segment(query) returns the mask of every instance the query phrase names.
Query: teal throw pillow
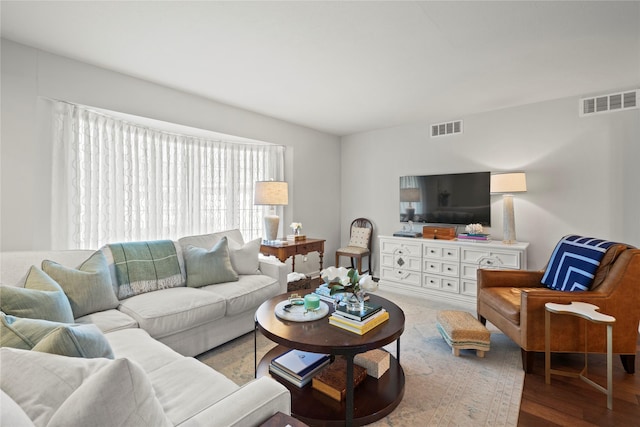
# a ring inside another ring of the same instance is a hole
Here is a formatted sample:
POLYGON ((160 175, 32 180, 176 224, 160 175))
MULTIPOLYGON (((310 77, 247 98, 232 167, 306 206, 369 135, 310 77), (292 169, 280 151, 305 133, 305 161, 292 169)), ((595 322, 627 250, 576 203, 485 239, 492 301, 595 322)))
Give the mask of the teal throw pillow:
POLYGON ((38 319, 20 318, 0 313, 1 320, 0 329, 0 347, 7 347, 44 352, 72 357, 94 358, 99 357, 114 358, 113 352, 105 336, 95 324, 67 324, 38 319))
POLYGON ((237 281, 239 278, 232 266, 228 246, 227 238, 223 237, 214 246, 211 250, 195 247, 190 245, 185 248, 183 253, 185 261, 185 267, 187 275, 187 287, 201 287, 207 285, 237 281))
POLYGON ((88 314, 117 308, 119 303, 112 286, 111 277, 106 258, 102 252, 97 251, 77 269, 65 267, 53 261, 44 260, 41 268, 61 286, 68 298, 75 318, 79 318, 88 314))
POLYGON ((48 320, 57 322, 72 323, 74 318, 70 303, 62 288, 49 276, 37 267, 32 266, 27 275, 24 287, 0 286, 0 311, 19 317, 48 320))

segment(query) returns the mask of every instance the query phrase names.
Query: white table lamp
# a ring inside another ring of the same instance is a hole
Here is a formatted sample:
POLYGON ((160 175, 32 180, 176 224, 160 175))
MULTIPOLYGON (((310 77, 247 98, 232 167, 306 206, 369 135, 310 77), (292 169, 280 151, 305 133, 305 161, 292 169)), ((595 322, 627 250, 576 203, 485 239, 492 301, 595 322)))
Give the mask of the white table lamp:
POLYGON ((288 186, 287 182, 279 181, 257 181, 255 184, 254 205, 266 205, 271 206, 270 213, 264 217, 264 227, 265 239, 269 241, 276 240, 279 226, 279 218, 275 210, 275 205, 288 205, 288 186))
POLYGON ((513 199, 513 193, 527 191, 526 182, 526 176, 524 172, 518 172, 514 173, 507 173, 491 175, 490 189, 491 193, 503 193, 503 243, 510 244, 516 243, 515 221, 513 199))

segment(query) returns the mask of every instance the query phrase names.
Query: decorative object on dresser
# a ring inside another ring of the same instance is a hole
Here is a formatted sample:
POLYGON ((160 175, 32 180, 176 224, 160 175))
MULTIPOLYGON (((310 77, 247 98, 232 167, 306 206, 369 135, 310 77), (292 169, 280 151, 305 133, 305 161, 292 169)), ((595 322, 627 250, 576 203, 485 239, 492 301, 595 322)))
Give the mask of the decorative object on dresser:
POLYGON ((526 181, 526 176, 524 172, 517 172, 515 173, 507 173, 491 175, 491 194, 503 193, 503 243, 510 244, 516 243, 515 220, 513 200, 513 193, 518 192, 527 192, 526 181))
POLYGON ((277 239, 279 224, 279 217, 276 213, 275 206, 288 205, 288 183, 281 181, 257 181, 255 184, 254 205, 265 205, 270 206, 270 213, 264 217, 264 232, 266 241, 274 241, 277 239))
POLYGON ((451 240, 455 239, 456 235, 456 227, 447 227, 427 226, 423 226, 422 238, 429 239, 451 240))
POLYGON ((527 254, 528 243, 520 243, 509 245, 494 241, 478 243, 474 241, 417 239, 386 236, 380 236, 380 257, 381 265, 379 286, 383 289, 394 289, 401 292, 449 302, 453 301, 465 304, 468 308, 475 308, 476 304, 477 283, 476 272, 479 268, 496 268, 516 270, 525 269, 527 265, 527 254))
POLYGON ((335 258, 335 266, 339 268, 339 260, 340 256, 349 257, 351 267, 356 268, 359 273, 371 272, 371 247, 373 231, 373 226, 370 220, 363 218, 358 218, 353 220, 350 226, 350 240, 347 246, 339 248, 336 252, 335 258), (368 257, 368 269, 365 271, 362 270, 362 257, 368 257), (354 259, 357 259, 357 266, 354 266, 354 259))

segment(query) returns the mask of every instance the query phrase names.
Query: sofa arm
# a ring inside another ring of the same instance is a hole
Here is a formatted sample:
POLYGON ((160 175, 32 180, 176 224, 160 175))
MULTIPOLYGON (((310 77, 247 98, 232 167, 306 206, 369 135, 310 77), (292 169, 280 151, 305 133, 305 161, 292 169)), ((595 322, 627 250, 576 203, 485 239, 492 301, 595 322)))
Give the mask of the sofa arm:
POLYGON ((275 279, 278 280, 280 287, 280 293, 287 293, 287 284, 288 266, 280 261, 276 258, 272 257, 265 257, 261 255, 259 259, 259 268, 262 273, 275 279))
POLYGON ((489 287, 502 287, 525 288, 544 287, 541 283, 544 272, 540 271, 514 270, 503 270, 477 269, 477 286, 478 290, 489 287))
POLYGON ((258 426, 279 411, 290 416, 291 410, 291 396, 289 390, 283 385, 268 377, 262 377, 248 383, 226 397, 212 405, 193 417, 180 424, 183 427, 208 427, 212 426, 221 427, 236 426, 240 427, 251 426, 258 426))

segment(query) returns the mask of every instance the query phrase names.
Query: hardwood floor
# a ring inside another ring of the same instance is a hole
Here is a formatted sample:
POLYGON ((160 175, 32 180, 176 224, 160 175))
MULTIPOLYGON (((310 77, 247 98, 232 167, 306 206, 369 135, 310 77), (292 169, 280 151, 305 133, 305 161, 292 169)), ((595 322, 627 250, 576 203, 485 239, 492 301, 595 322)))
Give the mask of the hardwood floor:
MULTIPOLYGON (((640 426, 640 340, 639 338, 636 359, 635 375, 628 374, 624 371, 619 356, 614 355, 613 364, 613 410, 608 410, 606 404, 606 395, 593 388, 579 378, 574 378, 552 375, 550 385, 545 384, 544 371, 544 353, 536 354, 533 373, 525 375, 525 379, 518 424, 519 427, 564 426, 640 426)), ((588 377, 600 384, 606 385, 606 355, 592 354, 588 358, 589 368, 588 377)), ((583 366, 583 356, 579 354, 553 354, 552 365, 553 369, 570 369, 578 372, 583 366)))

